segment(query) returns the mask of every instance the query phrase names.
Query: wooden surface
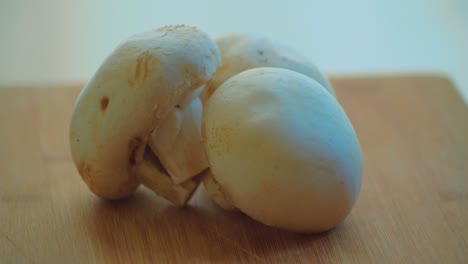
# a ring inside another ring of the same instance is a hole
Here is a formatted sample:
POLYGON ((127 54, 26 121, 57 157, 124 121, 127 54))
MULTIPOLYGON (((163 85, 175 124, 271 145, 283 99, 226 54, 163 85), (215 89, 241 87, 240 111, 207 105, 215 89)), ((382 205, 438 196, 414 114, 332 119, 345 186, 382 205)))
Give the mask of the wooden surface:
POLYGON ((269 228, 240 213, 225 213, 211 202, 203 189, 199 189, 187 209, 177 209, 141 187, 132 198, 118 202, 105 202, 93 195, 81 180, 71 160, 68 145, 68 127, 71 111, 80 87, 32 89, 24 88, 0 90, 0 263, 85 263, 210 262, 284 262, 413 263, 468 263, 468 110, 449 81, 443 78, 427 76, 411 77, 376 77, 333 80, 339 98, 355 127, 363 148, 364 160, 364 175, 360 197, 354 210, 343 223, 331 231, 317 235, 300 235, 269 228))

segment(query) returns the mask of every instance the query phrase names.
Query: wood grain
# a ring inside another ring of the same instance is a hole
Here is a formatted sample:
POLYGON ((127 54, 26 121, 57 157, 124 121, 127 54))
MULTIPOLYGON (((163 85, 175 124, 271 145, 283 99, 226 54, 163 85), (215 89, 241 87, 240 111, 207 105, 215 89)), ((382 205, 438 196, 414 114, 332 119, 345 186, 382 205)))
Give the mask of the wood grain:
POLYGON ((396 77, 335 78, 333 82, 339 99, 355 127, 363 148, 364 158, 363 185, 358 203, 349 217, 335 229, 318 235, 300 235, 269 228, 240 213, 224 212, 212 203, 203 189, 198 190, 188 208, 179 210, 141 187, 132 198, 117 202, 106 202, 93 195, 81 180, 71 160, 68 144, 68 126, 73 104, 80 90, 80 86, 36 89, 26 88, 0 89, 0 263, 77 263, 222 262, 283 263, 287 262, 358 263, 468 263, 468 109, 449 81, 441 77, 427 76, 400 76, 396 77))

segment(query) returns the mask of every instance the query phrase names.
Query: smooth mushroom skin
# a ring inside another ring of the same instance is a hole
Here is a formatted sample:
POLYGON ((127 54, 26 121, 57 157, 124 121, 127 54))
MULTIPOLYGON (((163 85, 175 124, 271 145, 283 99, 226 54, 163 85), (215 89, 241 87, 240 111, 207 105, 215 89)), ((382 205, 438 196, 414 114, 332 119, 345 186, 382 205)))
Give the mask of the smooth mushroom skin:
POLYGON ((215 43, 206 34, 195 28, 186 26, 167 26, 153 31, 135 35, 120 45, 107 57, 93 77, 81 92, 75 106, 70 126, 70 144, 72 156, 80 174, 91 190, 101 198, 116 199, 130 195, 139 184, 138 173, 150 135, 176 106, 185 102, 195 90, 212 78, 220 64, 219 52, 215 43))
POLYGON ((223 83, 231 77, 246 70, 261 67, 271 67, 284 68, 304 74, 314 79, 332 94, 335 95, 333 88, 327 79, 313 63, 299 52, 292 48, 276 40, 260 35, 241 33, 232 33, 218 38, 216 42, 220 51, 222 64, 215 76, 208 84, 201 96, 203 102, 206 102, 214 91, 223 83))
POLYGON ((231 78, 220 86, 208 101, 204 109, 203 121, 205 140, 205 147, 213 176, 232 201, 233 205, 251 217, 267 225, 298 232, 321 232, 332 228, 342 221, 350 212, 357 199, 361 184, 362 164, 361 150, 354 130, 348 118, 336 99, 316 81, 300 73, 280 68, 255 68, 241 73, 231 78))

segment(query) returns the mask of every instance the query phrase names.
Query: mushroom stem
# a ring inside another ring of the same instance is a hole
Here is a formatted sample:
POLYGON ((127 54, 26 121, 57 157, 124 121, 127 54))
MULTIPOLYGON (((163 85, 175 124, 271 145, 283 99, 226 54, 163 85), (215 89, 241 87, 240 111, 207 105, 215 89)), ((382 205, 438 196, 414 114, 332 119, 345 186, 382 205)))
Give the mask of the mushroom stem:
POLYGON ((153 152, 148 149, 145 152, 143 160, 138 165, 136 168, 136 175, 140 182, 147 187, 164 198, 178 206, 185 206, 197 188, 200 180, 196 179, 192 179, 180 184, 175 184, 169 176, 153 152))
POLYGON ((164 120, 162 120, 157 128, 153 130, 148 140, 148 146, 158 158, 161 165, 175 184, 181 184, 191 179, 205 170, 209 165, 204 149, 201 127, 203 107, 201 101, 197 96, 200 91, 195 91, 195 97, 191 97, 192 101, 179 105, 168 114, 164 120))

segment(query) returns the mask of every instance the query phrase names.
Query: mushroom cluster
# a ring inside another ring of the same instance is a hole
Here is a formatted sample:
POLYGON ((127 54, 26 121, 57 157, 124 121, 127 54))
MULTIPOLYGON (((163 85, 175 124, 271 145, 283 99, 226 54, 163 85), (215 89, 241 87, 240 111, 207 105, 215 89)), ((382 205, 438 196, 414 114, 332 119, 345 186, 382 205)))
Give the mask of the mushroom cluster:
POLYGON ((75 105, 70 126, 70 144, 72 157, 80 175, 92 192, 105 199, 118 199, 131 195, 141 183, 174 204, 180 206, 185 206, 201 182, 215 203, 227 210, 238 210, 267 225, 298 232, 321 232, 334 227, 348 215, 356 201, 361 184, 362 162, 360 146, 352 125, 335 97, 335 92, 326 78, 307 58, 288 46, 263 36, 246 34, 231 34, 213 40, 199 29, 182 25, 165 27, 133 36, 118 46, 106 59, 82 91, 75 105))

